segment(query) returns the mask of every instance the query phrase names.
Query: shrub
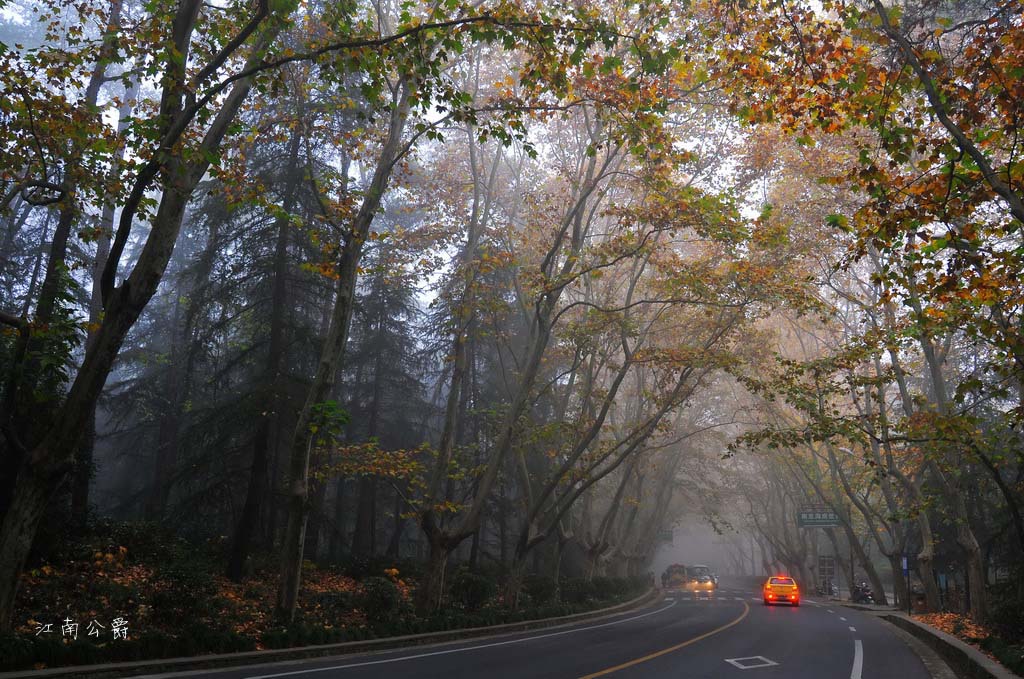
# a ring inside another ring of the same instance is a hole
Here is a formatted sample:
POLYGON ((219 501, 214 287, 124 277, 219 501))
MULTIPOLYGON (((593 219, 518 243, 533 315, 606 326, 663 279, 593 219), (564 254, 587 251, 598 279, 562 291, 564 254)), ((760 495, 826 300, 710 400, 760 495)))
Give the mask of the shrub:
POLYGON ((359 598, 359 604, 369 620, 376 621, 384 620, 389 616, 397 613, 402 600, 398 587, 389 578, 381 577, 368 577, 362 583, 363 590, 359 598))
POLYGON ((106 540, 110 548, 121 546, 129 546, 129 557, 136 560, 157 560, 162 561, 186 559, 191 550, 187 542, 167 527, 153 522, 135 522, 131 521, 121 522, 106 521, 101 519, 94 526, 96 536, 106 540))
POLYGON ((1024 594, 1016 581, 991 588, 991 599, 992 603, 988 621, 995 630, 1000 638, 1008 642, 1024 642, 1024 594))
POLYGON ((185 628, 194 623, 196 619, 206 616, 216 611, 217 601, 215 601, 217 587, 210 574, 215 570, 204 561, 175 561, 161 567, 154 577, 164 585, 153 594, 151 601, 153 608, 158 611, 165 622, 172 622, 185 628))
POLYGON ((10 671, 22 669, 31 669, 34 659, 34 645, 31 640, 12 634, 0 634, 0 671, 10 671))
POLYGON ((989 652, 997 658, 1000 663, 1013 672, 1017 674, 1024 674, 1024 645, 1015 645, 1009 644, 994 636, 990 636, 982 641, 981 646, 984 650, 989 652))
MULTIPOLYGON (((298 624, 287 627, 271 628, 262 634, 260 640, 262 646, 271 649, 334 643, 362 638, 362 635, 354 634, 357 630, 348 630, 344 628, 326 627, 319 625, 298 624)), ((251 644, 251 640, 247 640, 251 644)))
POLYGON ((322 610, 327 620, 336 620, 344 617, 350 614, 357 604, 355 592, 341 590, 343 591, 331 591, 320 594, 316 598, 316 603, 322 610))
POLYGON ((458 571, 451 580, 450 589, 451 594, 466 610, 476 611, 483 607, 496 593, 496 586, 493 580, 483 575, 467 571, 458 571))
POLYGON ((555 579, 549 576, 534 574, 527 574, 523 580, 523 590, 530 598, 533 603, 537 605, 549 604, 554 599, 557 589, 557 583, 555 579))
POLYGON ((583 578, 565 578, 561 584, 562 601, 573 604, 582 604, 594 598, 594 589, 592 583, 583 578))
POLYGON ((591 584, 595 596, 600 599, 609 599, 614 598, 621 594, 624 589, 624 581, 618 578, 599 576, 592 579, 591 584))
POLYGON ((361 581, 369 577, 378 576, 382 576, 385 570, 394 566, 393 560, 381 557, 363 557, 351 556, 336 564, 337 570, 341 573, 356 580, 361 581))

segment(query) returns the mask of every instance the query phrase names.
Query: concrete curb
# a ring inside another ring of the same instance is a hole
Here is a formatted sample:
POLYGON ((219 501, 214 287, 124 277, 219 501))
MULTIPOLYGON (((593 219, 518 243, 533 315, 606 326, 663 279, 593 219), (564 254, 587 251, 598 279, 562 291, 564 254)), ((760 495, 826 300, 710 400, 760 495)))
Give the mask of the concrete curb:
POLYGON ((226 668, 255 664, 270 663, 397 649, 446 642, 454 642, 481 637, 496 636, 542 628, 567 626, 583 621, 604 619, 644 606, 661 596, 660 590, 653 588, 631 600, 606 608, 569 615, 483 627, 467 628, 376 639, 291 648, 126 662, 52 668, 41 670, 25 670, 10 672, 0 672, 0 679, 92 679, 195 670, 226 668))
POLYGON ((939 654, 960 677, 969 677, 973 679, 1020 679, 1019 677, 974 647, 951 635, 915 620, 903 613, 890 612, 877 614, 880 618, 915 636, 939 654))
POLYGON ((836 602, 838 605, 855 610, 874 613, 882 613, 897 612, 901 610, 894 606, 871 605, 867 604, 855 604, 847 602, 836 602))

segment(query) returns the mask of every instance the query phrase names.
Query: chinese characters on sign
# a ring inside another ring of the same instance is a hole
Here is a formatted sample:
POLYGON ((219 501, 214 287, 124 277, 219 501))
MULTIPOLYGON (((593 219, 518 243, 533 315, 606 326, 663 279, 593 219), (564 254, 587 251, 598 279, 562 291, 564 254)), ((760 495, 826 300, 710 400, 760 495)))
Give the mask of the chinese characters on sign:
POLYGON ((838 514, 833 510, 823 507, 801 507, 798 512, 798 525, 801 527, 828 527, 840 525, 838 514))
MULTIPOLYGON (((109 625, 109 629, 114 640, 128 640, 128 623, 123 617, 116 617, 109 625)), ((66 639, 77 640, 79 635, 79 623, 67 616, 60 625, 61 636, 66 639)), ((97 620, 93 619, 85 625, 85 634, 90 637, 102 638, 108 627, 97 620)), ((35 636, 54 634, 54 623, 36 623, 35 636)))

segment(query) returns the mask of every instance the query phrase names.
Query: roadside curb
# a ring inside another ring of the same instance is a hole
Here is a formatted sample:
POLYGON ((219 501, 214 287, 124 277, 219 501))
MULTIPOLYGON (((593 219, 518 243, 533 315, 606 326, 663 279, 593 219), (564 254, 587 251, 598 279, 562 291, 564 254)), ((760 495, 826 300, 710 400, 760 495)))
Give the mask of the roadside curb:
POLYGON ((0 679, 102 679, 106 677, 123 677, 141 674, 154 674, 195 670, 225 668, 264 663, 273 663, 332 656, 341 656, 374 651, 392 650, 429 644, 460 641, 545 628, 567 626, 584 621, 605 619, 641 607, 662 596, 660 589, 653 588, 633 599, 610 607, 569 615, 483 627, 466 628, 376 639, 291 648, 114 663, 60 667, 40 670, 22 670, 10 672, 0 672, 0 679))
POLYGON ((894 625, 918 638, 936 652, 959 676, 974 679, 1019 679, 1019 677, 969 644, 953 636, 913 619, 905 614, 894 612, 878 612, 878 617, 894 625))
POLYGON ((855 610, 874 613, 883 613, 898 612, 900 609, 894 606, 871 605, 861 604, 853 604, 853 603, 837 601, 836 603, 841 606, 855 610))

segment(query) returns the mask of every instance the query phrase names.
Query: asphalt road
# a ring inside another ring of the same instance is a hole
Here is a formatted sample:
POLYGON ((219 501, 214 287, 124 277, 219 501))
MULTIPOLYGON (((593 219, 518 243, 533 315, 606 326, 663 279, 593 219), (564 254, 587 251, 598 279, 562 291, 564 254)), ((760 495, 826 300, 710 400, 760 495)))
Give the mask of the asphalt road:
POLYGON ((206 679, 371 679, 400 677, 404 679, 517 679, 528 678, 589 679, 599 677, 669 679, 930 679, 930 675, 916 654, 891 632, 887 624, 868 614, 806 598, 800 607, 763 606, 759 592, 724 584, 716 594, 671 593, 649 606, 610 618, 571 626, 379 653, 270 664, 226 670, 181 673, 206 679))

